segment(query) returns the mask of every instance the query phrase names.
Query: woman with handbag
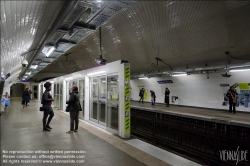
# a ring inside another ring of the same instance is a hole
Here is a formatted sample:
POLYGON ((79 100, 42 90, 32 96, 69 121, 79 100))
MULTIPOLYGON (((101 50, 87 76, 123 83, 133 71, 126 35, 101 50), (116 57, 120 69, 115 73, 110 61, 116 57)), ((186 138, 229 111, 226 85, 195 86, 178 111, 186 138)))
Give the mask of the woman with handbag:
POLYGON ((65 103, 69 105, 67 107, 69 114, 70 112, 70 130, 65 133, 71 134, 78 131, 79 119, 79 111, 82 111, 80 103, 79 96, 78 88, 77 86, 73 86, 71 89, 72 92, 70 94, 70 99, 65 103))
POLYGON ((52 129, 49 125, 51 121, 54 116, 54 113, 52 107, 51 108, 52 103, 54 100, 50 94, 49 92, 51 91, 51 84, 50 82, 46 82, 44 85, 44 86, 46 89, 43 94, 42 98, 42 102, 44 110, 43 119, 43 131, 50 131, 50 129, 52 129), (47 122, 47 118, 49 116, 48 120, 47 122))

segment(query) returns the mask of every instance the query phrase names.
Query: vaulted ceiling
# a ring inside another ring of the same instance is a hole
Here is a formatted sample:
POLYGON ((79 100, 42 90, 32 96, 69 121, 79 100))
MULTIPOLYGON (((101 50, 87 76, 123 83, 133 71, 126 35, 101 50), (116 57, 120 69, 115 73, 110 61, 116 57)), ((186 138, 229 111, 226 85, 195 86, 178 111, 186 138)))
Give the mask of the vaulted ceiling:
MULTIPOLYGON (((156 64, 155 57, 158 57, 168 64, 175 70, 185 69, 186 67, 191 68, 210 66, 222 65, 226 64, 226 51, 230 52, 231 58, 229 59, 232 64, 244 64, 250 62, 250 1, 136 1, 131 7, 123 10, 110 19, 101 24, 102 30, 102 39, 103 57, 109 62, 122 59, 130 61, 132 73, 145 73, 152 69, 152 63, 156 64)), ((32 79, 37 80, 42 79, 40 74, 46 75, 46 73, 58 73, 65 74, 97 66, 94 59, 100 56, 99 47, 99 31, 92 31, 82 40, 77 41, 72 48, 68 49, 50 64, 32 77, 32 79)), ((20 35, 17 32, 7 33, 14 38, 11 40, 21 44, 23 39, 26 47, 19 44, 13 46, 7 42, 10 37, 0 38, 5 41, 5 46, 0 46, 5 50, 3 55, 12 55, 1 59, 2 65, 5 64, 6 68, 10 69, 15 64, 20 62, 20 58, 11 61, 11 57, 14 58, 13 52, 17 52, 18 48, 24 49, 20 52, 24 52, 39 39, 38 31, 42 33, 44 26, 41 26, 32 37, 31 28, 20 35)), ((51 21, 55 16, 53 13, 58 13, 61 6, 65 3, 58 1, 53 2, 47 11, 40 6, 49 4, 45 1, 37 1, 41 3, 35 8, 43 10, 40 15, 46 17, 51 16, 51 21), (59 8, 53 7, 53 3, 59 5, 59 8), (49 9, 58 9, 53 11, 49 9)), ((5 24, 4 37, 8 29, 15 28, 18 22, 9 23, 7 28, 5 24)), ((158 69, 162 71, 169 70, 169 67, 163 63, 159 62, 158 69)), ((20 22, 22 17, 20 16, 20 22)))
POLYGON ((1 63, 2 71, 6 74, 13 71, 14 68, 21 65, 21 61, 25 58, 21 55, 36 49, 39 43, 47 32, 57 17, 60 11, 65 4, 65 1, 39 1, 5 0, 1 1, 1 63))

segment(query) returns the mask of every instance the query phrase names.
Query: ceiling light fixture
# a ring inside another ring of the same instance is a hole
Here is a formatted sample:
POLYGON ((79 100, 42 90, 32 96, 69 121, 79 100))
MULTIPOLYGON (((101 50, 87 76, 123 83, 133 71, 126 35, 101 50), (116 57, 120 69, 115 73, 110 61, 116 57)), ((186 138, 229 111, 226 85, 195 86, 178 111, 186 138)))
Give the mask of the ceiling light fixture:
POLYGON ((138 79, 148 79, 148 77, 141 77, 138 79))
POLYGON ((35 69, 39 66, 37 65, 31 65, 30 69, 31 67, 31 69, 35 69))
POLYGON ((88 76, 92 76, 93 75, 106 73, 106 71, 97 71, 99 72, 95 72, 87 74, 88 76))
POLYGON ((177 77, 175 76, 187 76, 187 74, 175 74, 171 76, 177 77))
POLYGON ((250 69, 232 69, 228 71, 231 72, 239 72, 246 71, 250 71, 250 69))
POLYGON ((74 78, 72 77, 67 77, 69 78, 65 78, 65 80, 70 80, 74 78))
POLYGON ((46 54, 46 58, 47 56, 48 58, 55 49, 55 47, 53 45, 46 54))

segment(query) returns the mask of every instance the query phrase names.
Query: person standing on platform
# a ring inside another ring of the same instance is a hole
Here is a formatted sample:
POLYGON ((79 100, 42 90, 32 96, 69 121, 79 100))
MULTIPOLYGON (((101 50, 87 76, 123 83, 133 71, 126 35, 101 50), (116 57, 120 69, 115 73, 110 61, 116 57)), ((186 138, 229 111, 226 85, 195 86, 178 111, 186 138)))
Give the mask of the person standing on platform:
POLYGON ((169 99, 170 91, 167 87, 165 90, 165 99, 166 107, 169 107, 169 99))
POLYGON ((77 86, 74 86, 71 88, 72 92, 70 94, 70 99, 65 103, 68 104, 69 108, 70 118, 70 130, 66 132, 66 133, 70 134, 74 132, 77 132, 78 131, 79 119, 79 111, 82 111, 81 108, 80 104, 78 88, 77 86))
POLYGON ((30 97, 28 92, 28 88, 26 88, 22 95, 22 100, 23 108, 26 107, 27 107, 28 101, 29 103, 30 97))
POLYGON ((42 99, 42 103, 44 108, 43 121, 43 131, 50 131, 50 129, 52 129, 49 125, 51 121, 54 116, 54 113, 52 107, 51 108, 52 103, 54 100, 50 94, 49 92, 51 91, 51 84, 50 82, 46 82, 44 85, 44 86, 46 89, 43 94, 42 99), (49 116, 48 120, 47 122, 47 118, 49 116))
POLYGON ((229 99, 229 112, 231 115, 232 111, 232 106, 233 108, 233 113, 236 114, 236 112, 235 108, 237 100, 237 96, 238 94, 233 86, 231 86, 226 95, 229 99))
POLYGON ((140 102, 141 100, 143 104, 144 103, 143 100, 145 90, 146 89, 142 88, 139 93, 139 98, 140 96, 139 104, 140 102))
POLYGON ((154 91, 150 90, 151 94, 151 100, 152 104, 150 105, 155 105, 156 96, 154 91))

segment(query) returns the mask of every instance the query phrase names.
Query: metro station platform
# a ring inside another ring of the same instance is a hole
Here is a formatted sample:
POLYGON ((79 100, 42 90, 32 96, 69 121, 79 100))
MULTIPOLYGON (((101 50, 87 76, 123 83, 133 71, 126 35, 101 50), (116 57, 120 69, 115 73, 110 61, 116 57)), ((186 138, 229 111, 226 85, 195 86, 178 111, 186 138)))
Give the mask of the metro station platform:
MULTIPOLYGON (((49 151, 85 151, 84 163, 78 164, 64 164, 58 163, 48 164, 53 166, 60 165, 81 165, 120 166, 136 166, 145 165, 166 166, 170 165, 187 166, 198 166, 198 164, 179 156, 156 147, 134 138, 127 140, 122 139, 106 131, 84 121, 80 120, 78 132, 70 135, 65 132, 69 130, 70 121, 69 123, 69 115, 59 110, 54 109, 55 115, 51 123, 52 131, 48 132, 42 132, 42 121, 43 113, 38 110, 41 102, 35 101, 31 101, 29 108, 22 108, 21 101, 16 99, 11 101, 11 105, 8 109, 7 112, 1 115, 1 149, 8 151, 49 151)), ((45 165, 44 163, 24 164, 19 163, 14 165, 37 166, 45 165)), ((3 166, 13 164, 7 163, 2 163, 3 166)), ((43 161, 51 160, 53 161, 56 159, 43 159, 43 161)))
POLYGON ((150 102, 149 104, 148 102, 140 103, 137 101, 132 101, 131 104, 131 108, 160 112, 164 112, 165 113, 184 117, 188 117, 196 119, 211 121, 217 122, 221 122, 242 125, 250 127, 250 115, 249 113, 239 112, 237 110, 237 106, 236 109, 236 114, 231 114, 226 110, 207 109, 205 108, 189 107, 185 106, 169 105, 171 106, 166 108, 164 104, 158 104, 156 103, 153 107, 150 102))

